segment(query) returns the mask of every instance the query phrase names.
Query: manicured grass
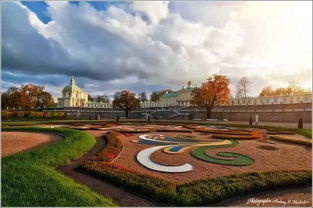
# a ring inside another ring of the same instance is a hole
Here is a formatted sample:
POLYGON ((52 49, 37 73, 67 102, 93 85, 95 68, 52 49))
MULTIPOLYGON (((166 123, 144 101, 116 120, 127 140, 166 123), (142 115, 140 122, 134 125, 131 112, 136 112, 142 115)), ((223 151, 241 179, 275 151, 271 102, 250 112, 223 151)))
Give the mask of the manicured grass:
POLYGON ((308 138, 312 139, 312 130, 308 129, 296 129, 295 132, 308 138))
MULTIPOLYGON (((94 160, 91 159, 85 162, 80 168, 89 173, 95 175, 120 186, 127 188, 132 191, 146 196, 166 205, 174 206, 203 206, 231 197, 252 193, 265 190, 271 190, 275 188, 287 187, 299 185, 310 185, 312 182, 312 175, 311 170, 282 170, 262 172, 252 172, 232 175, 215 178, 211 178, 193 181, 194 182, 178 185, 173 182, 156 177, 130 170, 120 165, 115 165, 107 161, 111 161, 110 159, 94 160)), ((113 137, 117 135, 115 133, 107 135, 108 146, 113 147, 117 142, 118 137, 113 137)))
POLYGON ((64 135, 64 139, 59 142, 26 152, 2 158, 2 205, 5 206, 116 206, 111 200, 91 191, 90 189, 77 183, 73 180, 57 171, 55 167, 66 164, 70 161, 78 158, 92 148, 96 141, 94 137, 86 133, 74 130, 62 128, 8 128, 1 130, 8 131, 25 131, 50 132, 64 135))
POLYGON ((306 139, 302 139, 288 138, 288 136, 284 137, 280 136, 270 136, 270 140, 271 139, 279 141, 287 142, 289 143, 300 144, 308 146, 311 146, 312 144, 312 140, 306 139))

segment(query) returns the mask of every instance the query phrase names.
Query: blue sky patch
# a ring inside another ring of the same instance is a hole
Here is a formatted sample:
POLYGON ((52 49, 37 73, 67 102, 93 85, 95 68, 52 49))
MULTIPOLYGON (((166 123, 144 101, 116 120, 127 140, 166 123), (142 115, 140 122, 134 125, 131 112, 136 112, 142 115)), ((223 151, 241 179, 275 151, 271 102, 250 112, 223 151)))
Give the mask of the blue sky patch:
POLYGON ((48 5, 47 4, 46 2, 40 1, 21 1, 21 3, 37 15, 37 16, 42 22, 46 24, 52 20, 47 10, 48 5))

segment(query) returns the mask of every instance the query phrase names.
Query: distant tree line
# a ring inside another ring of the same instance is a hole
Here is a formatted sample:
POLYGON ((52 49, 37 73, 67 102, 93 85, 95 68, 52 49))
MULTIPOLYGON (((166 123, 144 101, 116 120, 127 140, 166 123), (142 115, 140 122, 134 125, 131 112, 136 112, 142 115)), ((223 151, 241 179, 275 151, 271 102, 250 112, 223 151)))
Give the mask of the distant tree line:
POLYGON ((101 102, 108 103, 109 101, 109 97, 106 95, 100 95, 92 96, 88 94, 88 100, 94 102, 101 102))
POLYGON ((171 89, 167 89, 165 90, 157 91, 153 91, 150 97, 150 101, 156 102, 159 101, 160 97, 163 95, 167 93, 171 93, 174 91, 171 89))
POLYGON ((52 107, 56 106, 56 103, 55 103, 53 98, 50 93, 46 91, 44 86, 37 85, 31 84, 26 84, 28 85, 23 85, 20 87, 11 87, 1 94, 1 105, 2 109, 19 109, 19 108, 28 110, 29 109, 41 109, 47 107, 52 107))
POLYGON ((264 88, 263 88, 259 95, 259 97, 270 96, 278 96, 295 95, 300 95, 309 92, 300 87, 296 82, 290 82, 288 87, 284 88, 271 89, 273 88, 269 86, 264 88))

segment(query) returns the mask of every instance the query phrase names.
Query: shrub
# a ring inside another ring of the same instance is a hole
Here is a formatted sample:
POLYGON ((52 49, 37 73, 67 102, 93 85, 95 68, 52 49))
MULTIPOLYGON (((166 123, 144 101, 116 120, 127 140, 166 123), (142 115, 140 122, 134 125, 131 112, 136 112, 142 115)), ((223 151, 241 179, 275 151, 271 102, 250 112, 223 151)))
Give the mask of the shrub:
POLYGON ((49 111, 51 112, 47 112, 47 117, 50 118, 62 118, 66 115, 65 114, 64 112, 54 111, 49 111))
POLYGON ((41 112, 31 111, 29 116, 32 118, 40 118, 44 117, 44 112, 41 112))
POLYGON ((312 141, 308 139, 298 139, 285 137, 279 136, 270 136, 270 140, 271 139, 279 141, 287 142, 296 144, 300 144, 308 146, 311 146, 312 145, 312 141))
POLYGON ((18 119, 19 118, 20 118, 24 117, 25 113, 25 111, 16 111, 18 119))
POLYGON ((303 129, 303 123, 302 118, 301 116, 298 122, 298 129, 303 129))
POLYGON ((2 111, 1 114, 1 118, 10 118, 18 116, 16 115, 18 114, 14 111, 2 111))

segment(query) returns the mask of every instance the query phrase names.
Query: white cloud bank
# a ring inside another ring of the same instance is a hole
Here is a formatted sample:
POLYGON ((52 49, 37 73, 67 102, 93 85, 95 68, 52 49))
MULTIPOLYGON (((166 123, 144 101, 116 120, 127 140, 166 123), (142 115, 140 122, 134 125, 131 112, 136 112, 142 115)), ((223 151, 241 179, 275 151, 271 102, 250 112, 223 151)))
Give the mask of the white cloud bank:
POLYGON ((271 84, 277 86, 287 85, 289 81, 296 79, 307 88, 311 88, 312 26, 312 11, 305 9, 313 2, 291 2, 279 5, 274 5, 263 2, 238 3, 198 2, 135 2, 126 7, 110 5, 106 10, 99 11, 86 2, 81 2, 78 6, 67 2, 47 2, 52 21, 46 24, 42 23, 33 12, 18 2, 5 2, 2 9, 3 13, 2 24, 3 31, 2 50, 2 64, 4 69, 13 73, 30 74, 37 74, 73 75, 77 77, 84 77, 84 81, 91 82, 96 92, 102 87, 104 92, 111 93, 128 86, 129 80, 133 80, 131 84, 136 91, 152 91, 152 86, 161 85, 177 88, 188 80, 198 83, 203 82, 210 74, 223 72, 231 77, 232 89, 241 76, 246 76, 255 82, 251 90, 254 96, 266 85, 271 84), (106 84, 114 83, 114 89, 107 90, 106 84), (192 10, 189 15, 186 5, 192 10))

